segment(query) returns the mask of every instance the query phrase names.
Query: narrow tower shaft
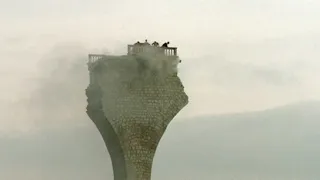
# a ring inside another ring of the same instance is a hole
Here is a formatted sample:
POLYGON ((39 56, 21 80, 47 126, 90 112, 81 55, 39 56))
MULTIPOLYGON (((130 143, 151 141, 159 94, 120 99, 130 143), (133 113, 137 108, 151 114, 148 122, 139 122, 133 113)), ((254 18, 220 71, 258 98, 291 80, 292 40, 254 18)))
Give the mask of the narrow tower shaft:
POLYGON ((125 56, 103 57, 93 63, 89 64, 90 78, 90 83, 86 91, 88 99, 87 113, 99 130, 104 140, 110 154, 112 162, 115 180, 150 180, 151 176, 152 164, 156 149, 160 140, 168 125, 174 117, 188 102, 188 98, 173 66, 173 58, 162 56, 156 58, 148 56, 149 57, 131 56, 125 56))

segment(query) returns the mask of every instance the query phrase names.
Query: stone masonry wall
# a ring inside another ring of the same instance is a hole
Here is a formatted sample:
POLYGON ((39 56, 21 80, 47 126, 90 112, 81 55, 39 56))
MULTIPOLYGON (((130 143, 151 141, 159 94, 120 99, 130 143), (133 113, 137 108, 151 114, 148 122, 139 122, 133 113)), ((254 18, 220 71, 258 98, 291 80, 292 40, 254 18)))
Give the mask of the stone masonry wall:
POLYGON ((89 66, 91 82, 87 89, 88 102, 87 113, 96 125, 104 139, 111 157, 113 165, 115 180, 150 180, 153 158, 158 144, 169 123, 174 117, 188 102, 188 96, 185 94, 183 85, 177 75, 176 68, 172 66, 173 59, 166 57, 139 57, 123 56, 111 57, 99 60, 89 66), (98 118, 96 114, 101 114, 98 118))

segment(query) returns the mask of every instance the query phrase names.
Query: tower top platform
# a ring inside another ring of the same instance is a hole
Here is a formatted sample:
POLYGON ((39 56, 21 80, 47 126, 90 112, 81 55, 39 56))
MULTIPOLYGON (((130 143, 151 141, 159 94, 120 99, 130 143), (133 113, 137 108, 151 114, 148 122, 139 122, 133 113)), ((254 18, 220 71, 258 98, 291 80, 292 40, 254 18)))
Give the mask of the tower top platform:
MULTIPOLYGON (((142 55, 155 56, 163 56, 174 59, 178 59, 177 51, 177 47, 163 47, 147 45, 143 44, 137 44, 139 45, 134 44, 136 45, 127 45, 127 55, 121 55, 124 56, 137 56, 142 55)), ((88 63, 92 63, 98 60, 99 59, 108 57, 113 55, 95 54, 89 54, 88 57, 88 63)))

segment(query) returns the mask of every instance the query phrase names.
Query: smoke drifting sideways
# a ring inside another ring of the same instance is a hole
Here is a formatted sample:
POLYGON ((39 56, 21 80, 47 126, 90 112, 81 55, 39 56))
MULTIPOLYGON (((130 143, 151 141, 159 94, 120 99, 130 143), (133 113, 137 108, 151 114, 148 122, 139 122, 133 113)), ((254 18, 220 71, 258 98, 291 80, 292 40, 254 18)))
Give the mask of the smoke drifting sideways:
MULTIPOLYGON (((14 131, 11 135, 18 135, 25 132, 30 133, 42 131, 46 129, 59 128, 72 128, 78 126, 82 126, 93 125, 86 113, 87 99, 85 91, 89 83, 89 75, 87 63, 88 53, 98 53, 110 55, 110 51, 103 49, 101 50, 97 49, 93 50, 80 43, 61 43, 54 46, 37 61, 37 70, 35 78, 30 80, 30 84, 35 84, 35 88, 29 93, 27 97, 18 98, 18 100, 10 105, 6 104, 8 113, 1 114, 1 119, 12 122, 9 129, 14 131)), ((148 61, 146 66, 157 71, 170 68, 170 67, 163 68, 163 64, 155 63, 157 61, 148 61)), ((0 128, 0 137, 5 132, 9 128, 0 128)), ((27 89, 30 87, 20 87, 27 89)), ((168 64, 166 66, 172 66, 168 64)))
POLYGON ((85 90, 88 84, 89 80, 87 64, 87 55, 90 51, 79 43, 64 43, 56 45, 38 61, 37 68, 37 72, 35 80, 35 89, 26 97, 21 98, 9 106, 16 108, 10 112, 4 115, 7 121, 11 120, 15 122, 12 128, 16 132, 13 134, 22 133, 17 131, 21 131, 36 132, 41 131, 47 128, 66 128, 88 124, 90 123, 86 114, 86 101, 85 90))

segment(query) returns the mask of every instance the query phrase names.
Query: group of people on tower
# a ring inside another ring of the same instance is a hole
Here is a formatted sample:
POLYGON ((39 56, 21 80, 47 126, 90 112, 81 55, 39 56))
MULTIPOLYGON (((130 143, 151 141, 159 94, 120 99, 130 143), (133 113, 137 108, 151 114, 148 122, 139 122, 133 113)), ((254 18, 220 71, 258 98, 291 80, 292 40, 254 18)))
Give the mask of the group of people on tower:
MULTIPOLYGON (((138 40, 134 45, 145 45, 150 46, 149 42, 147 40, 147 38, 144 43, 139 42, 138 40)), ((155 47, 159 47, 159 43, 156 41, 154 41, 151 45, 155 47)), ((168 46, 170 42, 167 42, 163 43, 161 47, 168 47, 168 46)))

